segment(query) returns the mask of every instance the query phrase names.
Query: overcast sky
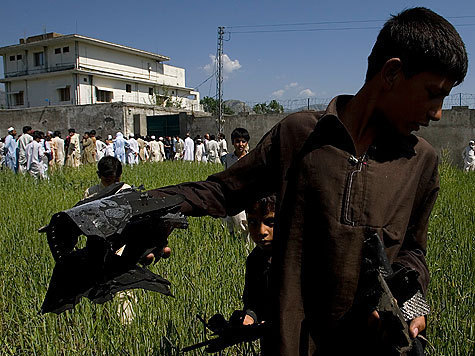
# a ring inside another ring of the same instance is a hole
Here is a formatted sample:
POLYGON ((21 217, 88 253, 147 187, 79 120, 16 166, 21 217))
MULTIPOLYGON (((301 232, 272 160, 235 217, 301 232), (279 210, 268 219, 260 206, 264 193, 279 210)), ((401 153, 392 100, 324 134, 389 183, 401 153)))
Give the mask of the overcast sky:
MULTIPOLYGON (((1 23, 0 46, 16 44, 20 38, 47 32, 67 34, 75 33, 162 54, 171 57, 169 64, 186 68, 186 86, 195 88, 213 74, 216 51, 218 26, 225 26, 224 57, 224 98, 256 102, 274 99, 285 100, 310 97, 329 98, 341 93, 355 93, 362 85, 366 68, 366 61, 379 29, 389 16, 409 7, 426 6, 446 17, 454 24, 465 42, 471 60, 475 51, 475 1, 462 0, 406 1, 356 1, 352 0, 308 1, 251 0, 241 1, 156 1, 141 0, 137 2, 118 0, 110 1, 24 0, 20 1, 4 1, 1 7, 2 19, 1 23)), ((465 83, 453 89, 452 93, 475 93, 475 78, 471 62, 465 83)), ((215 96, 215 81, 210 79, 198 88, 202 96, 215 96)), ((0 72, 3 78, 3 65, 0 72)))

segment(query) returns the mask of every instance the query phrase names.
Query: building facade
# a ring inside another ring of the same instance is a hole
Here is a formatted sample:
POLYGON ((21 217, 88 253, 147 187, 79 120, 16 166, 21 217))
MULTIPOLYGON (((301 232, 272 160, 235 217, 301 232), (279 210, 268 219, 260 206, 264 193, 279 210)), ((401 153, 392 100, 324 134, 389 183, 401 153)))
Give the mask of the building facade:
POLYGON ((3 58, 4 76, 0 81, 5 84, 6 94, 6 108, 13 109, 54 105, 81 105, 112 102, 120 102, 150 105, 156 105, 194 111, 201 111, 199 93, 185 86, 185 69, 164 64, 171 58, 161 55, 75 34, 69 35, 61 35, 54 32, 21 39, 19 44, 0 48, 0 54, 3 58))

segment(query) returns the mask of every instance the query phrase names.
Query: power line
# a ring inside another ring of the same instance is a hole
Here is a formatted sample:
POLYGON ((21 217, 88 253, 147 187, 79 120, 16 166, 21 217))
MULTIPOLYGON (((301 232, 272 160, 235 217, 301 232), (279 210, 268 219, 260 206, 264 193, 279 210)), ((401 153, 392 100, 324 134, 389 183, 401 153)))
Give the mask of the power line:
MULTIPOLYGON (((333 27, 323 28, 297 29, 288 29, 266 30, 242 31, 227 31, 227 33, 232 34, 241 34, 264 33, 272 33, 295 32, 307 32, 330 31, 337 31, 360 30, 377 30, 381 28, 378 26, 368 26, 366 27, 339 27, 331 28, 333 27)), ((452 24, 456 27, 471 26, 475 26, 475 23, 466 23, 462 24, 452 24)))
MULTIPOLYGON (((364 23, 373 22, 384 22, 388 19, 369 19, 367 20, 356 20, 334 21, 308 22, 298 23, 269 24, 244 25, 226 26, 224 27, 228 29, 237 28, 248 28, 271 27, 297 26, 319 25, 338 24, 364 23)), ((458 19, 471 18, 475 18, 475 15, 465 15, 461 16, 455 16, 445 17, 448 19, 458 19)))

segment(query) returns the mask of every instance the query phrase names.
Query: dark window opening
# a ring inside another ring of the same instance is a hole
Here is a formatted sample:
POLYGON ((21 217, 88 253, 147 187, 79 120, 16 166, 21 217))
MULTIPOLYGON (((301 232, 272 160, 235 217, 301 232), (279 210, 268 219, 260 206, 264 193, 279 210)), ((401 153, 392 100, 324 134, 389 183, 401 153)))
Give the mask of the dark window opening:
POLYGON ((131 93, 132 92, 132 88, 131 84, 126 84, 126 91, 127 93, 131 93))
POLYGON ((88 79, 87 78, 83 78, 84 83, 85 82, 88 82, 88 79))
POLYGON ((113 92, 109 91, 102 90, 96 89, 96 100, 99 102, 111 102, 113 98, 113 92))
POLYGON ((19 91, 18 93, 14 94, 14 100, 15 106, 19 106, 24 105, 24 98, 23 91, 19 91))
POLYGON ((69 46, 67 47, 63 47, 63 53, 68 53, 69 51, 69 46))
POLYGON ((149 88, 149 95, 153 95, 154 93, 154 92, 153 88, 149 88))
POLYGON ((70 101, 70 88, 69 86, 67 87, 58 89, 60 98, 60 101, 70 101))
POLYGON ((10 61, 15 61, 15 56, 10 56, 9 60, 10 58, 10 61))
POLYGON ((39 66, 43 66, 44 64, 44 53, 42 52, 37 52, 39 53, 34 53, 34 66, 38 67, 39 66))
POLYGON ((22 60, 22 55, 20 54, 18 55, 17 56, 17 60, 22 60))
POLYGON ((54 54, 60 54, 61 52, 61 48, 55 48, 54 52, 56 53, 54 54))

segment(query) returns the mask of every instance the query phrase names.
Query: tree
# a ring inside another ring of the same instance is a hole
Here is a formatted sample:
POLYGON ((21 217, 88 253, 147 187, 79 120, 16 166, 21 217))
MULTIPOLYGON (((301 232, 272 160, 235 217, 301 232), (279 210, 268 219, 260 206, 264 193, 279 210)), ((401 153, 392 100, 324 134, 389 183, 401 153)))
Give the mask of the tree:
POLYGON ((253 108, 253 111, 257 114, 266 114, 279 113, 283 113, 284 109, 282 105, 277 102, 276 100, 272 100, 269 104, 264 103, 260 103, 256 104, 253 108))
MULTIPOLYGON (((204 111, 209 112, 215 115, 217 115, 218 111, 218 101, 211 97, 206 97, 208 96, 201 98, 200 102, 203 106, 204 111)), ((223 103, 223 114, 228 115, 233 115, 234 111, 229 108, 223 103)))

